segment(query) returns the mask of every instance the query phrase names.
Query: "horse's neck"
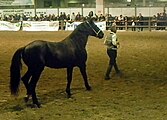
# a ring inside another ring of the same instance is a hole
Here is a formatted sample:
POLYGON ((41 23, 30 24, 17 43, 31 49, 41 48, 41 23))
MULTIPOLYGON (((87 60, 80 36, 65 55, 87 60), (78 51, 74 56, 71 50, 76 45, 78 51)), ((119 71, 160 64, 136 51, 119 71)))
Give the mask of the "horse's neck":
POLYGON ((79 47, 84 48, 85 48, 88 40, 88 35, 81 32, 77 32, 79 31, 75 32, 74 30, 74 33, 73 31, 69 37, 74 43, 75 41, 75 45, 76 43, 79 47))

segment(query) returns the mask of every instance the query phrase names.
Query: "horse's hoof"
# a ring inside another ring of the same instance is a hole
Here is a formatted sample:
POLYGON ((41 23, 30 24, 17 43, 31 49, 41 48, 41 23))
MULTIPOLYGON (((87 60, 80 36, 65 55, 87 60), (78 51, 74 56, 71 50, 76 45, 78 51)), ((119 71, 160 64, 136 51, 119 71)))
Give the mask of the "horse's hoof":
POLYGON ((89 91, 91 91, 93 89, 89 86, 88 86, 85 88, 89 91))
POLYGON ((67 98, 71 98, 71 94, 67 94, 67 98))
POLYGON ((41 108, 41 104, 38 104, 37 107, 40 108, 41 108))

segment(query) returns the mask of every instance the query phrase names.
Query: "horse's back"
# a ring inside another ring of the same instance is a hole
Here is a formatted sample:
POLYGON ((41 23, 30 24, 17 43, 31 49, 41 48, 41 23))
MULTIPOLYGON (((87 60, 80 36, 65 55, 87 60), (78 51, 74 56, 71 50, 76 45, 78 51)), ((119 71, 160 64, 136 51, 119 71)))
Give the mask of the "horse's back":
POLYGON ((23 60, 27 66, 45 66, 53 68, 64 68, 69 66, 70 65, 74 65, 74 62, 76 62, 75 52, 73 46, 70 45, 65 42, 61 41, 62 42, 50 42, 42 40, 38 40, 34 41, 25 46, 24 52, 22 56, 23 56, 23 60))
POLYGON ((28 50, 29 48, 29 50, 33 48, 34 50, 34 48, 38 49, 44 47, 47 43, 47 41, 41 40, 36 40, 32 42, 25 46, 25 50, 26 48, 28 50))
POLYGON ((35 41, 34 41, 25 46, 25 48, 23 54, 22 53, 23 60, 27 66, 31 66, 32 67, 37 66, 37 67, 41 66, 45 66, 53 68, 66 68, 72 66, 78 66, 82 63, 86 63, 85 62, 87 58, 86 51, 85 49, 81 50, 79 50, 69 41, 71 40, 56 42, 50 42, 42 40, 37 40, 35 41))

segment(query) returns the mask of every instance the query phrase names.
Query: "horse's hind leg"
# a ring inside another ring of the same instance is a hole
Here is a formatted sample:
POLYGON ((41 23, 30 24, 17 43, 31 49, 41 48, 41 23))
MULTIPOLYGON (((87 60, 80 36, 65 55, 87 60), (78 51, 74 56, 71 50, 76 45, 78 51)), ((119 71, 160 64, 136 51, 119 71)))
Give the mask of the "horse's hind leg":
POLYGON ((29 98, 31 95, 29 88, 29 80, 31 76, 31 73, 29 69, 28 70, 22 78, 21 78, 25 86, 27 91, 27 96, 24 98, 26 103, 27 101, 28 103, 29 98))
POLYGON ((80 66, 79 68, 84 80, 85 86, 87 90, 91 90, 91 88, 88 82, 86 70, 86 65, 82 65, 84 66, 80 66))
POLYGON ((33 69, 32 77, 30 82, 29 83, 29 88, 32 96, 33 104, 37 105, 38 108, 40 108, 40 102, 39 104, 36 94, 36 90, 35 92, 36 85, 38 81, 42 71, 43 71, 43 68, 39 69, 33 69))

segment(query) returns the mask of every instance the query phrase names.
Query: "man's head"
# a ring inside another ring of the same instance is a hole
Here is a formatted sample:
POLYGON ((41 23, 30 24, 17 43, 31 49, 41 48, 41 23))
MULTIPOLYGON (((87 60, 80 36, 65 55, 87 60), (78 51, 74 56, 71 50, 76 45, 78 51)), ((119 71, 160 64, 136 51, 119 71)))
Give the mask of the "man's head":
POLYGON ((112 32, 116 33, 117 31, 116 26, 111 26, 110 28, 111 32, 112 32))
POLYGON ((93 11, 90 11, 88 16, 91 17, 93 16, 93 11))

